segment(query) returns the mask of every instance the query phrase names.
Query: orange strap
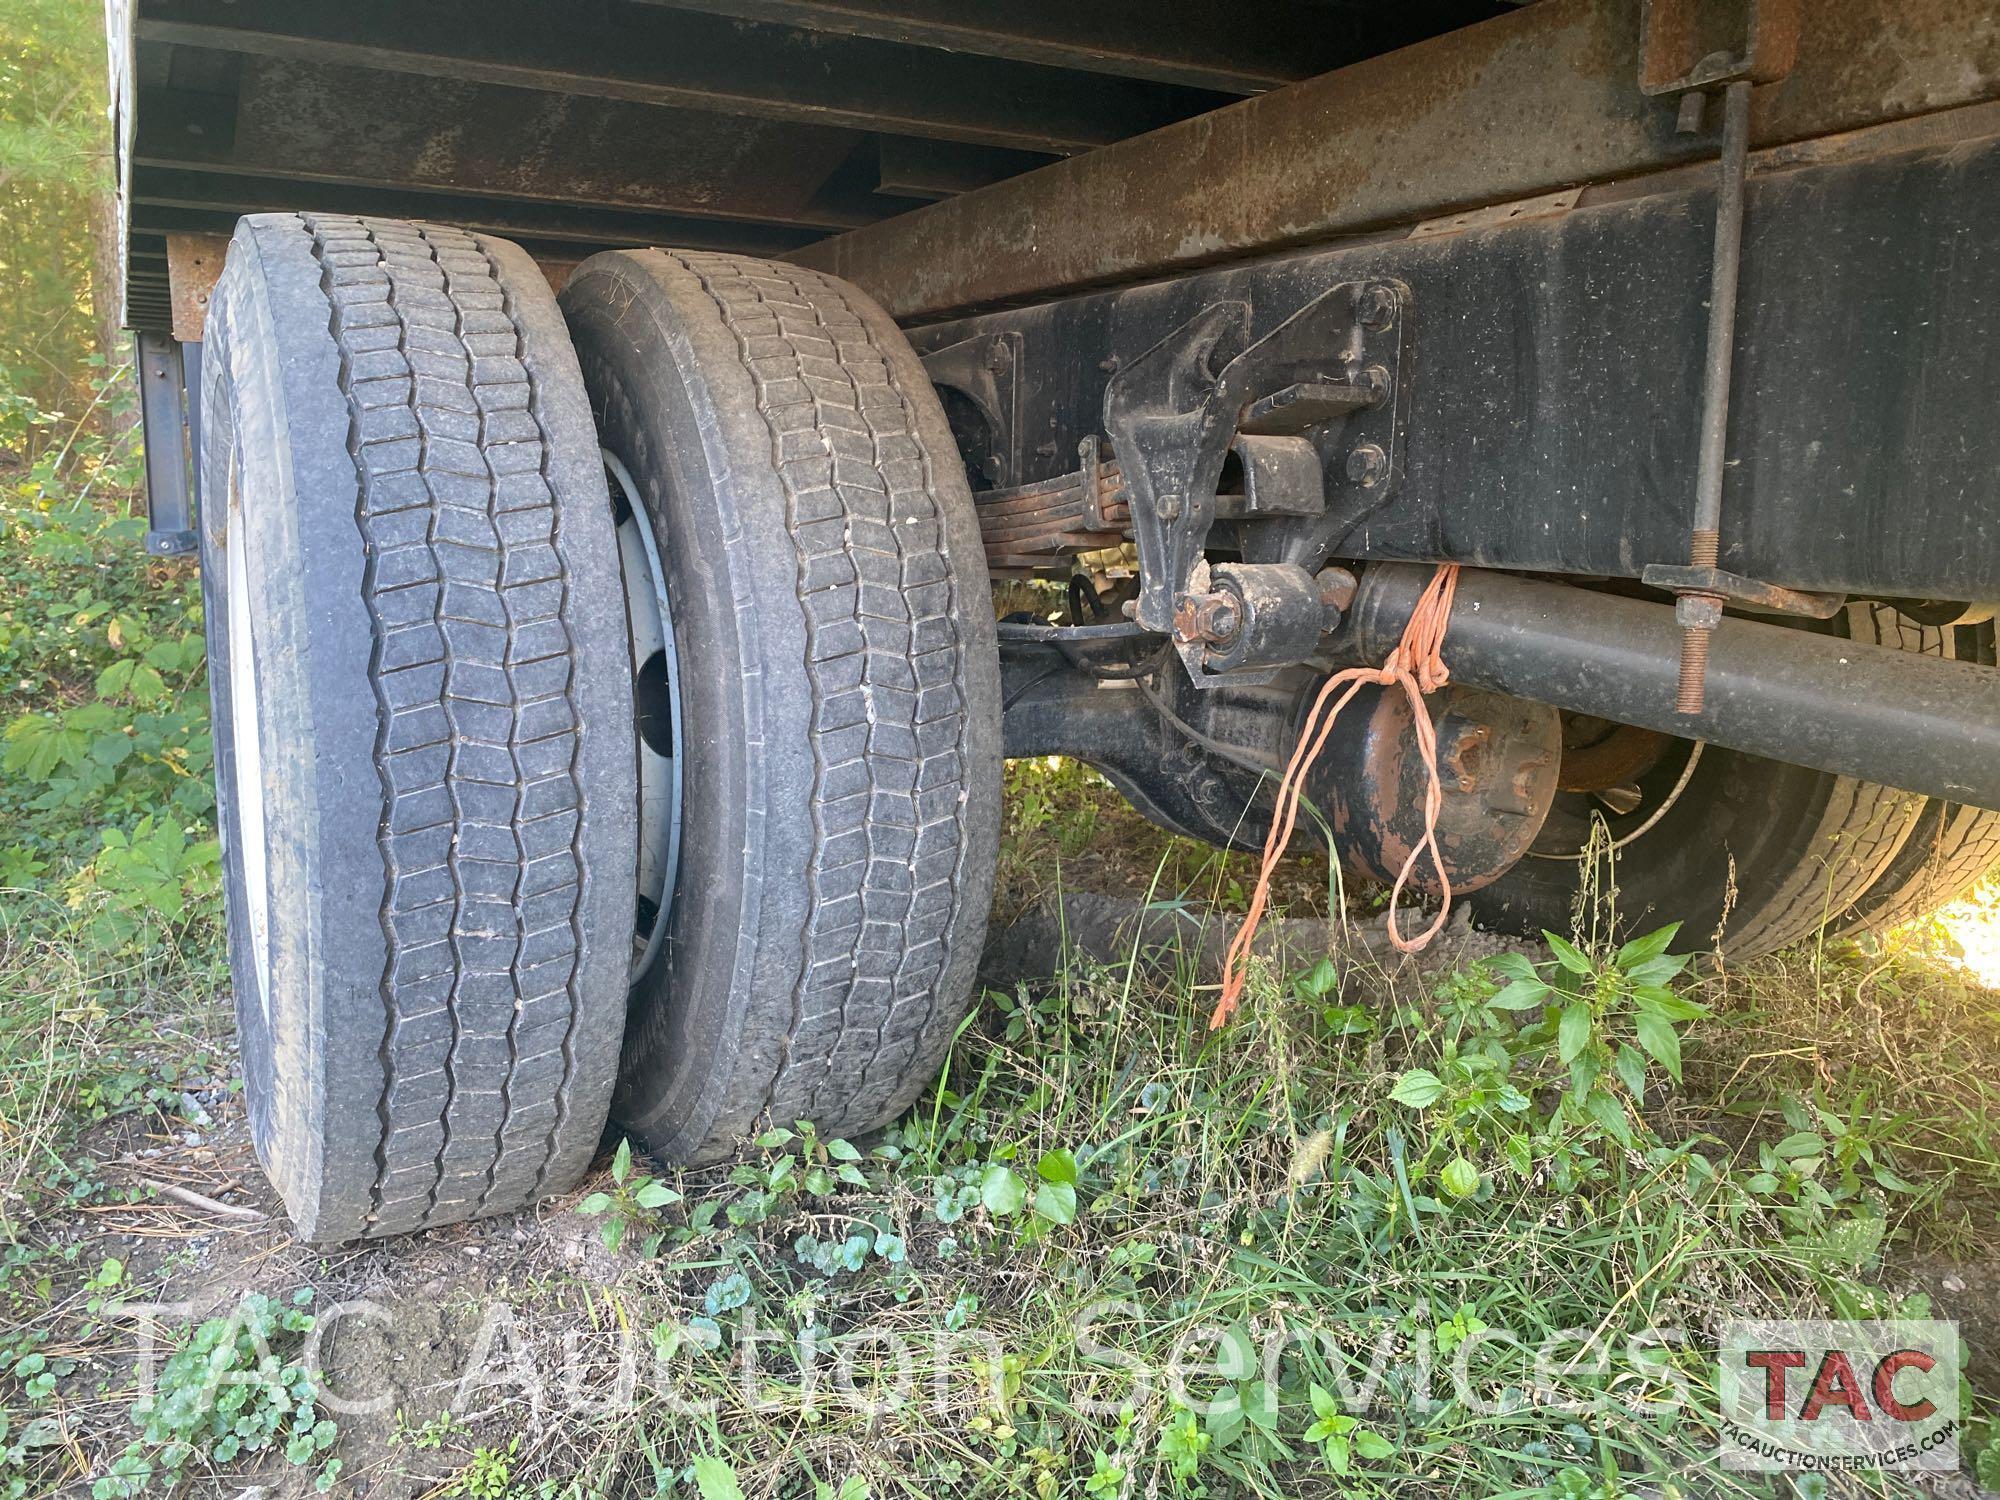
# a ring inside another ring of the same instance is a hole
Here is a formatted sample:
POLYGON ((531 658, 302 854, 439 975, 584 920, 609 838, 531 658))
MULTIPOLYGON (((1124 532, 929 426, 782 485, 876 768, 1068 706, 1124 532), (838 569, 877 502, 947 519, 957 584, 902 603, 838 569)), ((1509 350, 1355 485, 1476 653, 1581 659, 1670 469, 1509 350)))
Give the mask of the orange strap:
POLYGON ((1306 772, 1319 756, 1340 713, 1364 686, 1400 684, 1411 702, 1416 737, 1427 775, 1424 838, 1406 860, 1391 892, 1387 932, 1394 947, 1405 953, 1420 951, 1438 934, 1447 918, 1452 893, 1436 840, 1436 825, 1442 803, 1434 728, 1422 697, 1447 683, 1449 674, 1440 654, 1459 575, 1458 564, 1441 564, 1421 595, 1397 646, 1380 668, 1353 667, 1328 676, 1313 705, 1281 781, 1257 882, 1244 920, 1225 958, 1222 992, 1211 1018, 1211 1030, 1223 1026, 1238 1006, 1246 978, 1252 942, 1268 901, 1271 881, 1295 829, 1306 772), (1411 939, 1402 938, 1397 925, 1397 905, 1419 857, 1427 851, 1437 872, 1442 894, 1441 906, 1429 927, 1411 939))

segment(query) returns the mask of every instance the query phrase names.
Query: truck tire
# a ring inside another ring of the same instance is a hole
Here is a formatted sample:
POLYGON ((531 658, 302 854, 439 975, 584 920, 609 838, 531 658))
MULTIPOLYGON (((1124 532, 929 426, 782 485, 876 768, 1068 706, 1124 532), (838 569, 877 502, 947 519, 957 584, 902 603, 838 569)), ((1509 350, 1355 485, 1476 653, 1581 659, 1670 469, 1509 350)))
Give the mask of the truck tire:
MULTIPOLYGON (((2000 866, 2000 812, 1927 798, 1908 839, 1874 882, 1836 926, 1844 936, 1867 930, 1884 930, 1907 924, 1954 900, 2000 866)), ((1897 615, 1894 634, 1904 648, 1992 665, 1996 659, 1995 626, 1991 623, 1934 630, 1897 615)))
MULTIPOLYGON (((1533 935, 1543 929, 1568 933, 1585 883, 1605 893, 1615 882, 1617 919, 1628 936, 1680 920, 1679 952, 1704 948, 1720 934, 1720 950, 1733 958, 1749 958, 1796 943, 1843 916, 1874 884, 1912 833, 1926 799, 1919 795, 1712 746, 1668 739, 1665 753, 1633 779, 1642 799, 1629 813, 1603 813, 1610 835, 1625 843, 1612 870, 1588 871, 1581 854, 1596 806, 1590 793, 1563 791, 1531 853, 1498 880, 1467 898, 1477 918, 1496 929, 1533 935)), ((1852 638, 1888 643, 1896 639, 1892 612, 1856 604, 1834 623, 1852 638)))
POLYGON ((812 1119, 826 1135, 854 1135, 892 1120, 933 1080, 969 1004, 998 854, 1001 771, 997 645, 984 554, 962 466, 932 386, 901 333, 867 297, 837 278, 744 256, 647 250, 601 253, 580 265, 560 295, 608 459, 627 475, 653 530, 677 662, 681 826, 662 942, 635 979, 615 1116, 665 1159, 698 1164, 727 1158, 761 1125, 812 1119))
POLYGON ((302 1238, 319 1243, 388 1235, 512 1209, 572 1184, 596 1152, 617 1067, 633 896, 630 790, 634 774, 628 652, 610 510, 587 404, 554 299, 532 260, 504 239, 391 220, 269 213, 240 220, 207 319, 203 367, 202 554, 231 961, 252 1138, 302 1238))

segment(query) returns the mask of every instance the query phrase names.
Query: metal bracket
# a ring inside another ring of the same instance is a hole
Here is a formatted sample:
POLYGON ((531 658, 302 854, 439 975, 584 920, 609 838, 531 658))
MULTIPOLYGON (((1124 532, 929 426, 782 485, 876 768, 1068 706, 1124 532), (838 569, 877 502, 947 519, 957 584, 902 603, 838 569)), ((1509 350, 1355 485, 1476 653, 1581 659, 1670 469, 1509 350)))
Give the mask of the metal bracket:
POLYGON ((1216 516, 1220 520, 1253 520, 1281 516, 1316 516, 1324 513, 1326 476, 1321 456, 1315 444, 1305 436, 1240 435, 1232 447, 1242 466, 1243 495, 1218 495, 1216 516))
POLYGON ((1642 569, 1642 583, 1678 594, 1714 595, 1720 600, 1764 612, 1811 619, 1830 619, 1844 606, 1846 595, 1792 590, 1713 567, 1652 564, 1642 569))
POLYGON ((988 452, 978 458, 992 487, 999 488, 1021 483, 1018 371, 1021 365, 1022 335, 1016 331, 980 335, 947 345, 921 357, 931 383, 961 393, 977 410, 991 436, 988 452))
POLYGON ((1665 95, 1710 90, 1738 80, 1761 84, 1778 81, 1790 72, 1796 60, 1801 24, 1801 0, 1739 0, 1740 9, 1692 0, 1642 0, 1639 87, 1647 95, 1665 95))
POLYGON ((141 331, 137 336, 148 524, 144 550, 151 556, 187 555, 198 551, 198 537, 193 524, 193 484, 182 346, 169 335, 141 331))
MULTIPOLYGON (((1129 498, 1139 551, 1141 584, 1133 615, 1143 626, 1168 633, 1205 592, 1198 574, 1217 509, 1217 486, 1228 451, 1240 438, 1310 440, 1321 476, 1316 506, 1284 501, 1282 514, 1323 513, 1329 478, 1378 498, 1386 495, 1400 472, 1399 424, 1389 419, 1362 439, 1354 423, 1395 408, 1410 291, 1399 282, 1343 282, 1321 293, 1253 342, 1249 304, 1234 300, 1212 304, 1120 369, 1105 386, 1104 422, 1129 498)), ((1212 684, 1207 647, 1195 640, 1176 643, 1193 681, 1212 684)), ((1291 448, 1285 468, 1292 489, 1298 488, 1297 449, 1291 448)), ((1315 639, 1300 641, 1299 660, 1314 650, 1315 639)), ((1247 504, 1240 518, 1257 519, 1247 504)))

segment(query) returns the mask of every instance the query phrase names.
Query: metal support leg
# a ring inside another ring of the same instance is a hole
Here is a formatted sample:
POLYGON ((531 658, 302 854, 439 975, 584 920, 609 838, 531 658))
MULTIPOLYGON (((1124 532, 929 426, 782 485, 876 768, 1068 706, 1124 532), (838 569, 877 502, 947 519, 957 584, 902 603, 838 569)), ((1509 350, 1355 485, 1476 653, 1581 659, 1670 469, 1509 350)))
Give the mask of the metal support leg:
POLYGON ((152 556, 186 555, 197 551, 197 534, 193 528, 190 449, 182 353, 179 343, 163 333, 140 332, 136 338, 147 490, 148 530, 144 548, 152 556))

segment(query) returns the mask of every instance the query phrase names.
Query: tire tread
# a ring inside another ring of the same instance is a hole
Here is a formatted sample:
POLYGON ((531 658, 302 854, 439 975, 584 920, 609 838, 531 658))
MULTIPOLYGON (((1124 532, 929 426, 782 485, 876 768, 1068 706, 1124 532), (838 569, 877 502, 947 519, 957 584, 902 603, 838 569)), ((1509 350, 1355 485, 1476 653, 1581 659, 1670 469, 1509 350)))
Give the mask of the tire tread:
POLYGON ((814 828, 802 954, 781 1054, 759 1113, 778 1123, 811 1118, 833 1134, 877 1125, 937 1063, 943 979, 950 970, 971 848, 960 823, 968 795, 973 717, 962 673, 968 644, 945 542, 945 502, 910 399, 882 342, 845 283, 793 266, 723 254, 675 253, 670 257, 699 280, 736 345, 770 438, 770 465, 781 481, 806 633, 814 780, 809 805, 814 828))
POLYGON ((376 641, 369 672, 377 703, 384 933, 381 1133, 367 1219, 354 1233, 383 1236, 521 1206, 539 1194, 555 1161, 572 1153, 582 886, 580 716, 573 689, 569 591, 558 546, 556 497, 548 476, 552 447, 526 357, 526 334, 495 258, 475 234, 428 225, 341 216, 300 215, 322 274, 350 417, 349 445, 361 483, 355 518, 366 553, 362 588, 376 641))

